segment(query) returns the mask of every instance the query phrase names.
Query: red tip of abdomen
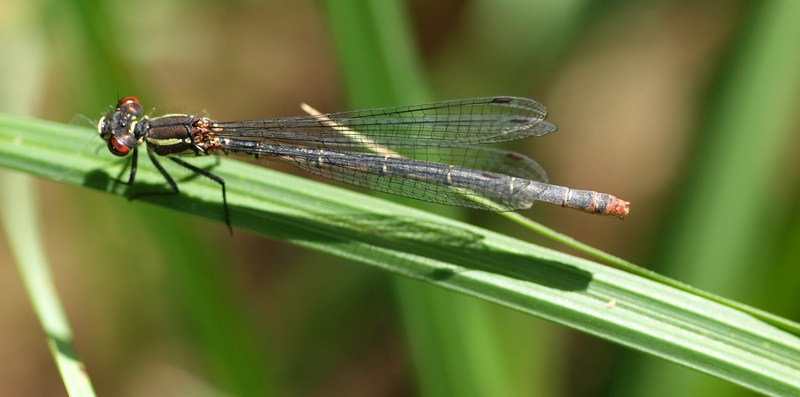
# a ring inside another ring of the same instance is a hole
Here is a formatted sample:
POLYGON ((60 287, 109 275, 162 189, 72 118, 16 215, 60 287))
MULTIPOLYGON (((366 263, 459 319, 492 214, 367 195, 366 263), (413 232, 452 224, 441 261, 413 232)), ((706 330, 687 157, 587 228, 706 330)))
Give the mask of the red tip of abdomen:
POLYGON ((630 203, 626 201, 617 198, 613 196, 610 196, 611 200, 610 201, 602 212, 602 214, 606 215, 615 216, 621 218, 621 219, 629 213, 629 209, 630 203))

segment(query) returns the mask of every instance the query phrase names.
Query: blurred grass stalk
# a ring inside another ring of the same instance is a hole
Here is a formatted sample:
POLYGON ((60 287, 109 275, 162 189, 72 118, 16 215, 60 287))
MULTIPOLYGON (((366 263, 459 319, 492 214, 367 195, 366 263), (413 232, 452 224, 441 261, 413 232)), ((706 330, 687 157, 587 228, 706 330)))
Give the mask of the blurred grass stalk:
MULTIPOLYGON (((502 357, 496 349, 488 348, 500 335, 490 326, 494 323, 489 315, 487 304, 413 280, 392 276, 396 297, 405 331, 407 347, 414 364, 418 386, 423 396, 509 395, 506 389, 510 383, 503 379, 498 379, 500 365, 488 368, 487 363, 502 364, 502 357), (475 325, 483 338, 474 339, 475 334, 465 332, 475 325), (484 355, 478 355, 478 349, 484 350, 484 355)), ((408 14, 403 1, 338 0, 325 2, 337 50, 350 108, 369 108, 430 101, 430 98, 415 45, 408 14)))
MULTIPOLYGON (((41 325, 49 349, 70 396, 95 396, 91 381, 74 347, 73 335, 49 268, 45 246, 39 226, 38 195, 34 180, 29 176, 0 169, 0 222, 14 260, 35 313, 41 325)), ((44 40, 39 31, 31 28, 34 18, 30 9, 25 9, 10 25, 5 25, 0 33, 0 71, 0 111, 21 115, 33 115, 39 102, 44 80, 46 52, 44 40)))
MULTIPOLYGON (((502 325, 514 323, 516 313, 504 317, 505 310, 494 305, 410 279, 393 276, 397 299, 405 329, 408 349, 413 360, 419 389, 423 396, 484 396, 543 395, 558 390, 564 375, 563 368, 552 364, 564 362, 551 356, 563 354, 553 347, 561 345, 559 335, 547 332, 551 325, 540 322, 515 323, 515 326, 524 326, 525 332, 502 325)), ((417 48, 406 0, 328 0, 326 6, 338 53, 350 109, 362 109, 433 101, 417 48)), ((426 204, 400 199, 390 198, 418 208, 427 208, 426 204)), ((463 211, 448 208, 448 217, 459 219, 463 211)))
MULTIPOLYGON (((795 249, 793 258, 782 258, 793 264, 788 274, 778 267, 782 250, 793 250, 782 235, 786 230, 798 229, 797 204, 794 188, 798 185, 787 175, 797 176, 796 172, 787 172, 786 167, 797 154, 797 131, 800 75, 800 1, 784 0, 752 3, 735 45, 722 68, 722 74, 712 92, 699 143, 689 170, 689 182, 674 208, 674 223, 662 246, 661 269, 669 276, 714 293, 773 311, 779 309, 778 315, 796 315, 800 306, 797 283, 800 278, 800 257, 795 249), (782 296, 783 303, 771 300, 774 295, 782 296)), ((730 395, 743 392, 732 384, 650 357, 636 355, 621 371, 617 384, 621 395, 687 396, 730 395)))

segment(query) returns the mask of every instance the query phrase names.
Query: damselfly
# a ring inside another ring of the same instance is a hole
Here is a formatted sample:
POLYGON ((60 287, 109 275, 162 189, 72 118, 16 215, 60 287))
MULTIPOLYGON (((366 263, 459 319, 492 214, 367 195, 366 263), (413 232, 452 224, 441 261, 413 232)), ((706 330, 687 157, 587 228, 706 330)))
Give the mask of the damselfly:
POLYGON ((116 107, 98 122, 98 131, 112 153, 120 157, 133 153, 128 181, 123 183, 131 185, 136 177, 138 147, 146 142, 149 157, 169 186, 168 192, 141 192, 132 196, 179 194, 179 189, 175 181, 159 162, 157 156, 163 156, 222 185, 225 221, 231 227, 224 180, 211 172, 183 161, 178 157, 220 154, 253 156, 280 160, 309 172, 339 181, 397 195, 443 204, 498 211, 527 209, 539 201, 599 214, 623 217, 629 212, 629 203, 607 194, 574 189, 548 184, 546 173, 536 162, 519 153, 474 145, 503 142, 556 132, 557 126, 545 120, 547 113, 544 106, 530 99, 510 97, 488 97, 368 110, 267 119, 223 122, 187 114, 171 114, 158 117, 143 116, 143 109, 138 99, 130 96, 119 100, 116 107))

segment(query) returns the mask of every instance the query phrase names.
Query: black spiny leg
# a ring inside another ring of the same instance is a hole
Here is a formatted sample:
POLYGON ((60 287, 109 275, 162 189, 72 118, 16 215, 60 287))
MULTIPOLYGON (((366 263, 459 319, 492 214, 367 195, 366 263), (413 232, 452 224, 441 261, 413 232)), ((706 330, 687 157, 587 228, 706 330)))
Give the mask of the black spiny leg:
MULTIPOLYGON (((128 200, 134 200, 141 197, 148 196, 166 196, 179 194, 179 190, 177 184, 171 176, 162 166, 152 151, 148 151, 148 156, 153 164, 165 179, 171 191, 164 192, 162 191, 152 191, 138 192, 130 196, 128 200)), ((225 181, 220 177, 206 170, 197 167, 174 157, 167 157, 172 161, 196 173, 206 177, 220 184, 222 188, 223 198, 223 204, 225 221, 232 236, 232 229, 227 202, 225 181)), ((132 163, 132 168, 131 177, 127 184, 131 184, 133 182, 136 170, 136 163, 134 159, 132 163)))
MULTIPOLYGON (((148 150, 148 155, 151 161, 167 182, 171 190, 167 192, 159 191, 144 191, 135 193, 129 197, 129 200, 134 200, 141 197, 148 196, 161 196, 176 195, 180 193, 176 183, 159 162, 152 152, 148 150)), ((131 178, 128 183, 132 183, 136 167, 134 162, 132 166, 131 178)))
MULTIPOLYGON (((169 159, 182 166, 183 166, 196 173, 204 176, 220 184, 222 188, 224 214, 225 220, 231 234, 232 236, 232 228, 230 220, 226 194, 226 187, 224 179, 206 170, 185 162, 184 161, 174 157, 169 157, 169 159)), ((160 166, 156 166, 161 170, 160 166)), ((175 189, 177 194, 177 186, 175 189)))
MULTIPOLYGON (((123 184, 127 186, 131 186, 133 184, 137 170, 138 152, 138 147, 134 147, 130 164, 131 169, 129 175, 128 181, 126 182, 121 180, 117 178, 111 179, 116 182, 123 184)), ((123 169, 120 174, 124 171, 124 167, 123 169)))

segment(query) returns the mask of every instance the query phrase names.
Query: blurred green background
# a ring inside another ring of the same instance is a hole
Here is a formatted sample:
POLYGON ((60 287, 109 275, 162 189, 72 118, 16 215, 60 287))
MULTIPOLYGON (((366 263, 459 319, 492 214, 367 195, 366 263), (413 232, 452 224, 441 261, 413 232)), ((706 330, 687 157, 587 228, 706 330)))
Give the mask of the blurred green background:
MULTIPOLYGON (((187 1, 0 1, 0 111, 66 122, 79 113, 95 121, 122 96, 136 95, 153 114, 195 111, 222 120, 298 115, 303 101, 325 112, 489 95, 513 95, 534 98, 547 106, 559 132, 509 146, 537 158, 555 184, 610 193, 632 202, 631 215, 622 222, 541 205, 524 214, 576 239, 698 287, 800 321, 800 198, 798 140, 800 73, 800 2, 566 1, 481 0, 469 1, 187 1)), ((224 226, 80 188, 39 181, 39 204, 50 263, 75 335, 75 344, 99 395, 123 396, 179 395, 516 396, 745 396, 753 393, 693 371, 488 303, 385 274, 377 270, 237 231, 231 239, 224 226)), ((18 396, 67 395, 5 244, 0 238, 0 362, 0 394, 18 396)), ((493 214, 431 206, 426 208, 543 245, 554 245, 493 214)), ((86 136, 87 151, 103 146, 94 136, 86 136)))

